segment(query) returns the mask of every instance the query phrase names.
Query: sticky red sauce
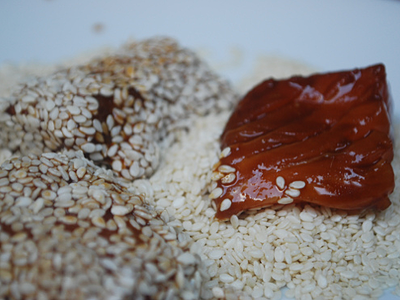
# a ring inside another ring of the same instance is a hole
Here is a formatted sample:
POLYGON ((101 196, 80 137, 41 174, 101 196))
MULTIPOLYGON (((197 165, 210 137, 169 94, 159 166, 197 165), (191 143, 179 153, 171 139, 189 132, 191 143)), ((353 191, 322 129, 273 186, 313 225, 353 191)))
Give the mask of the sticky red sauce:
POLYGON ((240 102, 230 118, 221 137, 221 150, 230 147, 230 154, 220 159, 220 163, 214 169, 218 173, 218 166, 225 165, 234 168, 234 180, 228 183, 222 179, 216 180, 217 187, 223 190, 213 199, 217 209, 216 218, 224 219, 248 209, 264 207, 280 202, 287 203, 307 202, 345 210, 356 210, 368 208, 385 209, 391 204, 388 196, 394 189, 394 176, 391 164, 393 157, 393 146, 390 136, 389 97, 384 66, 380 64, 363 69, 313 75, 309 77, 294 77, 284 80, 266 80, 250 91, 240 102), (231 205, 220 205, 225 198, 231 200, 231 205))

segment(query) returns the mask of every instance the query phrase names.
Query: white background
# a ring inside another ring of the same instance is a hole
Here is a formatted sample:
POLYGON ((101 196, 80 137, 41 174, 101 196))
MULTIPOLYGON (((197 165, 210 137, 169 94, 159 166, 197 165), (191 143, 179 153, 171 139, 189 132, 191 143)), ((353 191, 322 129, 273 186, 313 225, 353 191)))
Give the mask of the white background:
MULTIPOLYGON (((130 38, 140 39, 157 35, 167 35, 177 38, 181 44, 197 49, 209 49, 216 59, 225 60, 230 54, 230 49, 236 47, 244 51, 244 64, 240 70, 223 69, 224 75, 235 81, 250 68, 250 64, 258 54, 275 54, 307 63, 321 70, 335 70, 362 67, 380 62, 385 63, 395 105, 394 112, 397 119, 400 115, 400 0, 338 0, 334 1, 312 0, 295 1, 283 0, 270 1, 254 0, 243 1, 231 0, 204 0, 200 1, 180 0, 165 1, 91 0, 86 1, 72 0, 65 1, 51 0, 0 0, 0 63, 15 63, 38 62, 53 63, 102 46, 119 46, 130 38), (104 29, 100 32, 94 32, 94 24, 101 24, 104 29)), ((386 294, 384 299, 399 299, 386 294)))

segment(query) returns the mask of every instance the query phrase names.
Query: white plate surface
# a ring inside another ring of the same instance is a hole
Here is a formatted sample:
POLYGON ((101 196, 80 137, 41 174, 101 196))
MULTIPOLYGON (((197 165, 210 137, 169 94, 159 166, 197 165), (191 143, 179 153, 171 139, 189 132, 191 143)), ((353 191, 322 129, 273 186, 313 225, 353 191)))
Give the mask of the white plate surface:
MULTIPOLYGON (((256 0, 245 1, 231 0, 209 0, 195 1, 179 0, 161 1, 95 0, 87 1, 71 0, 65 1, 47 0, 10 1, 2 0, 0 4, 0 64, 35 62, 53 63, 104 46, 119 46, 130 38, 140 39, 157 35, 166 35, 174 37, 183 45, 197 49, 207 49, 216 61, 229 60, 231 48, 236 47, 244 54, 242 66, 235 68, 226 68, 222 70, 223 74, 235 82, 250 70, 251 64, 259 54, 267 55, 274 54, 301 61, 321 70, 335 70, 362 67, 380 62, 385 63, 394 101, 394 115, 398 120, 400 115, 400 0, 340 0, 332 1, 310 0, 297 1, 283 0, 278 1, 256 0)), ((400 299, 387 292, 381 299, 400 299)))

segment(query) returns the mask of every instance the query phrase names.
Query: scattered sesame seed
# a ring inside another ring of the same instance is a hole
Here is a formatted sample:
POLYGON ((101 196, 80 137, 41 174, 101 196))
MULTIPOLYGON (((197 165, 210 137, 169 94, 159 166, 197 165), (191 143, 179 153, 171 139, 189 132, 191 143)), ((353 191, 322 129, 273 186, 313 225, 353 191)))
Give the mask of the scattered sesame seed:
POLYGON ((289 204, 293 202, 293 199, 289 197, 284 197, 280 199, 276 202, 278 203, 281 204, 289 204))
POLYGON ((230 208, 232 204, 231 200, 229 199, 224 199, 221 203, 220 207, 220 211, 224 211, 230 208))
POLYGON ((236 178, 236 175, 233 173, 229 173, 231 174, 228 174, 221 178, 221 182, 224 184, 232 183, 236 178))
POLYGON ((236 171, 237 170, 233 167, 226 165, 222 165, 218 167, 218 171, 222 172, 223 173, 232 173, 236 171))
POLYGON ((300 189, 304 188, 306 184, 305 183, 304 181, 294 181, 290 183, 289 186, 291 188, 296 189, 300 189))
POLYGON ((300 195, 300 191, 296 189, 292 188, 290 188, 286 190, 285 193, 287 195, 294 198, 294 197, 298 197, 300 195))
POLYGON ((278 176, 276 179, 276 184, 278 187, 278 188, 282 190, 283 188, 284 190, 285 184, 285 180, 282 176, 278 176))
POLYGON ((221 196, 223 192, 222 188, 218 187, 216 188, 211 192, 209 196, 211 199, 215 199, 221 196))

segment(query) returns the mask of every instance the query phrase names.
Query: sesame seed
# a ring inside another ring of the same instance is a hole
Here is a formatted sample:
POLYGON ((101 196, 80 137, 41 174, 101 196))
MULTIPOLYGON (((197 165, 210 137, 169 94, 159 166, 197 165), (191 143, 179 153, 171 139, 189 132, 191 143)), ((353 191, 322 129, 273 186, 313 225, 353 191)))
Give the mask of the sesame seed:
POLYGON ((80 179, 83 178, 83 177, 86 173, 87 170, 85 166, 84 168, 83 165, 81 168, 80 166, 76 172, 76 176, 80 179))
POLYGON ((77 222, 77 218, 74 216, 66 215, 68 216, 62 216, 64 217, 60 218, 60 221, 66 224, 73 225, 71 224, 76 224, 77 222))
POLYGON ((74 114, 73 119, 76 123, 81 124, 86 123, 88 120, 85 115, 75 115, 74 114))
POLYGON ((220 207, 220 211, 225 211, 229 209, 231 207, 232 203, 230 199, 224 199, 221 203, 220 207))
POLYGON ((277 202, 277 203, 282 204, 289 204, 293 202, 293 199, 289 197, 282 197, 284 198, 280 198, 277 202))
POLYGON ((106 226, 106 224, 103 218, 98 216, 99 217, 95 217, 91 219, 92 223, 96 226, 101 228, 105 228, 106 226))
POLYGON ((278 176, 276 179, 276 185, 277 185, 279 189, 284 189, 285 185, 285 181, 283 177, 282 176, 278 176))
POLYGON ((80 128, 79 126, 79 130, 85 134, 86 135, 91 135, 95 134, 96 131, 95 128, 91 127, 85 127, 81 126, 80 128))
POLYGON ((0 186, 4 186, 9 185, 9 179, 8 178, 4 178, 4 177, 0 179, 0 186))
POLYGON ((230 166, 226 165, 222 165, 218 167, 218 171, 222 172, 223 173, 232 173, 236 171, 236 169, 230 166))
POLYGON ((97 119, 93 119, 93 126, 95 129, 97 131, 101 133, 103 132, 102 126, 99 120, 97 119))
POLYGON ((80 147, 84 152, 89 153, 93 153, 95 150, 95 145, 91 143, 86 143, 80 146, 80 147))
POLYGON ((216 172, 214 171, 211 176, 211 180, 216 181, 217 181, 223 177, 224 177, 224 174, 220 173, 221 172, 216 172))
POLYGON ((32 203, 32 199, 28 197, 20 197, 16 199, 15 205, 18 206, 28 206, 32 203))
POLYGON ((130 175, 134 177, 138 176, 140 174, 140 170, 139 163, 136 161, 134 161, 129 170, 130 175))
POLYGON ((221 153, 220 158, 224 158, 230 155, 231 151, 231 148, 229 147, 227 147, 223 149, 221 153))
POLYGON ((81 114, 81 111, 79 107, 75 106, 68 105, 67 107, 66 107, 69 112, 73 115, 77 115, 81 114))
POLYGON ((229 173, 231 174, 228 174, 223 177, 222 176, 221 182, 224 184, 232 183, 236 178, 236 175, 233 173, 229 173))
POLYGON ((211 192, 209 197, 212 199, 215 199, 219 197, 223 194, 223 192, 222 188, 218 187, 216 188, 211 192))
POLYGON ((119 228, 124 228, 126 227, 126 223, 125 223, 124 219, 119 216, 116 216, 115 214, 114 219, 115 222, 119 228))
POLYGON ((108 155, 110 157, 111 157, 115 156, 118 150, 119 146, 116 144, 112 145, 108 150, 107 156, 108 155))
POLYGON ((291 197, 298 197, 300 195, 300 191, 296 189, 290 188, 286 190, 285 193, 287 195, 291 197))
POLYGON ((305 182, 303 181, 294 181, 290 183, 289 186, 290 188, 297 189, 301 189, 305 187, 305 182))
POLYGON ((46 190, 42 192, 41 195, 45 200, 54 200, 56 198, 57 194, 54 192, 50 190, 46 190))

